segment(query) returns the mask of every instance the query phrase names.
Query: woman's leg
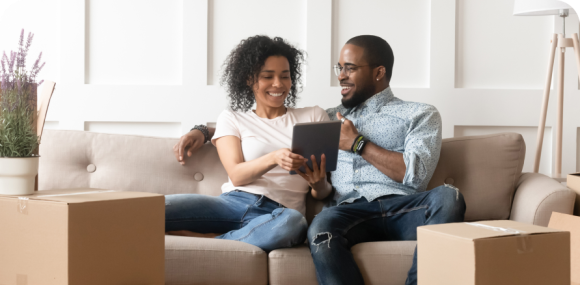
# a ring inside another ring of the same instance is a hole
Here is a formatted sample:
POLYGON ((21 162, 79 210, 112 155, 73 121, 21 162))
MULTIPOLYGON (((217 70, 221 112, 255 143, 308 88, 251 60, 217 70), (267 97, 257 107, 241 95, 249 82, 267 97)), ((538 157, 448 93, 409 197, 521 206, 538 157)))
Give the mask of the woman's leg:
POLYGON ((217 197, 197 194, 184 194, 166 195, 165 200, 166 205, 165 218, 166 222, 165 231, 180 231, 185 230, 200 233, 224 233, 234 229, 239 229, 243 223, 243 218, 248 208, 248 204, 253 202, 242 199, 223 199, 229 195, 229 191, 217 197))
POLYGON ((307 222, 300 212, 293 209, 285 208, 276 208, 269 214, 263 214, 252 219, 244 226, 240 229, 231 231, 215 238, 222 239, 241 241, 260 247, 263 250, 268 252, 280 248, 290 247, 304 243, 306 238, 307 226, 307 222))

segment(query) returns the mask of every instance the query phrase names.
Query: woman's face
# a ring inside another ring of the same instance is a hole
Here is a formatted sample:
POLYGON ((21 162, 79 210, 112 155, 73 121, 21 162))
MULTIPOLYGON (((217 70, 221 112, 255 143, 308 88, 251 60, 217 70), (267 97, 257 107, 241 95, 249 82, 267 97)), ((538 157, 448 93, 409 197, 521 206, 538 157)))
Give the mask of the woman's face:
POLYGON ((286 57, 282 56, 269 56, 266 60, 260 72, 256 81, 253 86, 254 93, 257 105, 261 108, 265 107, 276 108, 284 107, 284 102, 290 91, 292 84, 289 63, 286 57))

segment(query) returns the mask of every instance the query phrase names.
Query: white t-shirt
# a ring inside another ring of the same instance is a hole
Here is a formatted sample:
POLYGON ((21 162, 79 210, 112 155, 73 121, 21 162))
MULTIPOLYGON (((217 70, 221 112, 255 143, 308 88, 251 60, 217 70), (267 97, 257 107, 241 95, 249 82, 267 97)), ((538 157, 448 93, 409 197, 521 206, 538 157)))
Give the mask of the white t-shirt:
MULTIPOLYGON (((287 108, 286 114, 273 119, 261 118, 252 111, 242 113, 229 110, 223 111, 218 118, 215 133, 211 142, 215 145, 216 139, 226 136, 240 137, 244 161, 250 161, 282 148, 291 148, 293 126, 297 123, 324 121, 330 121, 327 114, 320 106, 301 108, 287 108)), ((288 171, 277 166, 252 183, 241 186, 234 186, 230 180, 222 186, 222 192, 228 192, 236 189, 265 196, 287 207, 305 214, 305 196, 308 192, 308 183, 300 175, 290 175, 288 171)))

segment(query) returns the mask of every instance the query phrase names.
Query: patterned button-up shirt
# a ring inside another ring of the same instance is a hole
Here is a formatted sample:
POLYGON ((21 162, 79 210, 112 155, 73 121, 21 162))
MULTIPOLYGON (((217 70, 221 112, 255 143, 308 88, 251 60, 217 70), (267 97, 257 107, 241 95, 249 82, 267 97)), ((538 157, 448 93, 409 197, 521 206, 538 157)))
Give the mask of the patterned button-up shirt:
POLYGON ((351 152, 339 150, 337 169, 331 173, 332 184, 336 191, 332 200, 328 206, 351 202, 364 196, 369 202, 381 196, 393 194, 407 195, 425 191, 428 183, 433 174, 439 159, 442 139, 442 125, 440 115, 436 108, 428 104, 404 101, 394 96, 389 87, 354 108, 347 109, 341 105, 337 107, 326 110, 331 120, 338 120, 335 113, 339 112, 354 124, 360 134, 375 144, 387 150, 402 153, 406 167, 406 172, 402 183, 396 182, 376 168, 362 157, 351 152))

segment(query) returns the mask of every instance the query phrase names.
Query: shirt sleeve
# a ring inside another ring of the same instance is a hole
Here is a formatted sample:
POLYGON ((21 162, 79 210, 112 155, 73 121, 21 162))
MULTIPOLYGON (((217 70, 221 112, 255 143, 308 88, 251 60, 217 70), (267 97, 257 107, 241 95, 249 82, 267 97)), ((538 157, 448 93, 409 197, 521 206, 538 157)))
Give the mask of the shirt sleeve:
POLYGON ((430 106, 425 110, 421 111, 419 115, 415 116, 413 119, 405 140, 403 157, 406 167, 406 172, 403 180, 403 184, 422 192, 426 187, 434 172, 440 156, 442 136, 442 126, 440 114, 435 107, 430 106))
POLYGON ((214 135, 211 141, 215 147, 215 141, 219 138, 226 136, 235 136, 241 139, 239 124, 233 112, 229 110, 224 110, 219 116, 216 123, 216 127, 214 135))
POLYGON ((314 112, 315 122, 324 121, 330 121, 330 119, 326 111, 318 106, 314 106, 314 112))

